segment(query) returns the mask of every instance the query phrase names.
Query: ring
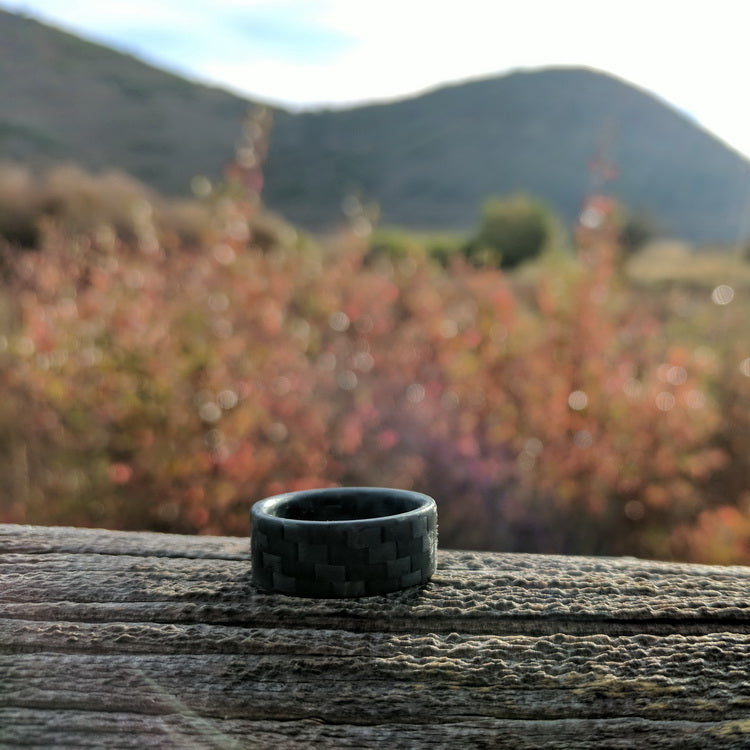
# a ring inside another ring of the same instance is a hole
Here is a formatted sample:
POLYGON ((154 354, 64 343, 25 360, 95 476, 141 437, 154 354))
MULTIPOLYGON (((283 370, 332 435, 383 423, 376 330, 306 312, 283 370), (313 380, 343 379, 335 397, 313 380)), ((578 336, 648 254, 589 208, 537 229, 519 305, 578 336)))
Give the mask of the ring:
POLYGON ((327 598, 359 597, 389 593, 426 583, 435 572, 437 547, 437 507, 432 497, 412 491, 369 487, 352 487, 309 490, 276 495, 255 503, 251 510, 251 553, 253 582, 266 591, 299 596, 327 598))

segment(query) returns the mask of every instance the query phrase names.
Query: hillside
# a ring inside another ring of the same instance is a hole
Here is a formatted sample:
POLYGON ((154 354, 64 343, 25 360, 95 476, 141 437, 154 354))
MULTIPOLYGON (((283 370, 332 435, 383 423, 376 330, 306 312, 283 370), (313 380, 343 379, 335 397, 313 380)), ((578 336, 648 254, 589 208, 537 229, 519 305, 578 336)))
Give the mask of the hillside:
MULTIPOLYGON (((303 226, 318 229, 341 221, 341 199, 352 190, 380 205, 384 222, 420 228, 466 228, 475 224, 479 204, 490 194, 525 191, 545 199, 571 221, 591 185, 588 167, 603 138, 610 137, 609 154, 622 174, 609 188, 630 208, 654 215, 668 233, 696 242, 737 240, 750 189, 750 163, 663 102, 610 76, 583 69, 551 69, 510 75, 453 86, 392 104, 298 114, 277 110, 267 167, 265 198, 270 207, 303 226)), ((166 193, 187 193, 190 177, 200 172, 216 177, 232 154, 242 117, 252 103, 224 91, 186 81, 129 57, 17 15, 0 11, 0 159, 39 165, 71 160, 93 169, 119 167, 166 193)))
POLYGON ((475 221, 478 204, 490 193, 529 192, 547 200, 572 221, 592 181, 587 167, 608 135, 611 140, 609 157, 619 166, 620 176, 609 188, 630 208, 656 215, 667 232, 693 240, 736 240, 750 189, 750 163, 724 144, 657 99, 610 76, 583 69, 554 69, 525 72, 445 88, 417 98, 388 105, 279 117, 270 153, 267 200, 282 207, 291 219, 304 223, 336 215, 338 190, 354 189, 379 202, 386 221, 412 226, 466 227, 475 221))
POLYGON ((197 173, 218 174, 230 158, 249 102, 226 92, 193 83, 150 66, 135 59, 17 15, 0 11, 0 161, 14 160, 39 166, 61 161, 72 161, 91 169, 121 168, 165 193, 187 193, 191 177, 197 173))

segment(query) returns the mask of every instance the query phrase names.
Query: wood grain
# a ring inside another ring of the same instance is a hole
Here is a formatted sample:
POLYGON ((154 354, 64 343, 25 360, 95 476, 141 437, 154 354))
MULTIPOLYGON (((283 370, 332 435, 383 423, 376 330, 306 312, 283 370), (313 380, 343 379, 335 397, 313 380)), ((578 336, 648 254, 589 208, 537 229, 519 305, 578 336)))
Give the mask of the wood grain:
POLYGON ((438 572, 426 588, 359 600, 315 600, 260 593, 250 583, 248 540, 0 525, 0 745, 46 747, 313 747, 654 747, 750 747, 750 568, 693 566, 635 560, 440 551, 438 572))

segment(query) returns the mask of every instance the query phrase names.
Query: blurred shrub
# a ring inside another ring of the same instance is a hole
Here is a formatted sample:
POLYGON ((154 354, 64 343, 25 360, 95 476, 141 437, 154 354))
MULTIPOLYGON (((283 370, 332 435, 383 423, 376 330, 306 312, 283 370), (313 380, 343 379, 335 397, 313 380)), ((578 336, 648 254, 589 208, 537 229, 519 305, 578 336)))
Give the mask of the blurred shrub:
POLYGON ((205 201, 162 198, 137 180, 123 173, 113 171, 94 175, 74 165, 63 165, 35 175, 26 168, 12 165, 0 165, 0 236, 13 246, 29 249, 36 247, 41 241, 41 227, 48 222, 64 227, 68 233, 94 235, 98 233, 108 235, 112 240, 134 246, 162 244, 167 247, 194 248, 204 245, 213 223, 213 214, 205 201))
POLYGON ((551 210, 541 202, 526 195, 517 195, 505 198, 492 197, 482 207, 480 225, 477 232, 466 245, 465 251, 468 258, 476 264, 486 265, 511 269, 526 261, 531 260, 539 256, 552 239, 555 221, 551 210))
POLYGON ((320 248, 230 190, 212 192, 210 221, 200 233, 200 248, 184 253, 180 238, 147 237, 136 224, 131 243, 120 238, 101 216, 84 230, 74 217, 41 223, 37 252, 9 252, 0 311, 0 520, 214 533, 246 534, 250 503, 277 491, 334 484, 390 485, 427 491, 438 499, 443 546, 555 552, 628 554, 714 561, 750 562, 746 485, 750 363, 742 336, 748 307, 715 305, 706 294, 693 334, 675 325, 671 301, 628 288, 611 264, 588 267, 567 258, 539 264, 534 275, 517 276, 453 259, 449 271, 422 251, 372 253, 369 239, 353 231, 320 248))
POLYGON ((35 247, 39 240, 37 222, 40 211, 40 198, 36 192, 33 180, 29 172, 21 166, 6 165, 0 168, 0 237, 17 246, 28 248, 35 247))

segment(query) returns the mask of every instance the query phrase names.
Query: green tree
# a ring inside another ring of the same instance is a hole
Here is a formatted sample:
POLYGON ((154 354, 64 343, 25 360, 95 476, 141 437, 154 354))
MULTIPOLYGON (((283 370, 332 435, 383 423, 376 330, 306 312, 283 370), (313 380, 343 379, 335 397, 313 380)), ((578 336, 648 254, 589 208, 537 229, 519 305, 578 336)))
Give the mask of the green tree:
POLYGON ((513 268, 526 261, 537 257, 550 242, 554 229, 554 218, 550 209, 542 202, 525 195, 520 194, 507 197, 492 197, 485 202, 482 208, 480 225, 476 234, 471 238, 466 246, 466 256, 477 265, 488 265, 506 268, 513 268))

